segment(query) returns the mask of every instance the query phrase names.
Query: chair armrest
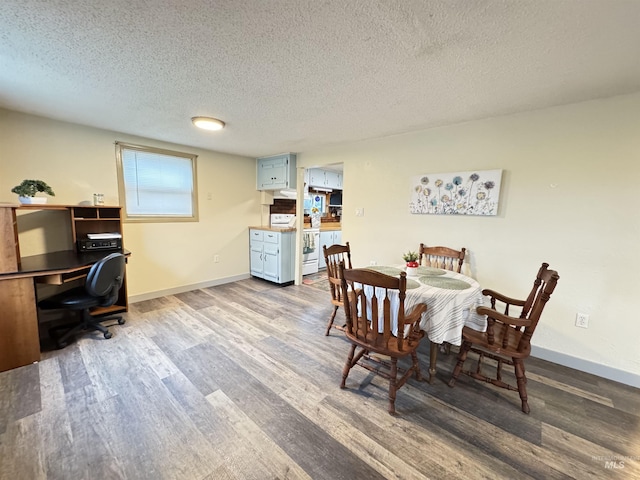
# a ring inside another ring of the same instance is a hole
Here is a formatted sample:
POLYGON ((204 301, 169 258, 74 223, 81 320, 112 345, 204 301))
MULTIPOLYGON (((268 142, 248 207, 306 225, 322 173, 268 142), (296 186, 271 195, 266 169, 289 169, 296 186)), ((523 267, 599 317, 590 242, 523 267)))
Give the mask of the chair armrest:
POLYGON ((531 320, 508 316, 488 307, 481 306, 476 309, 476 312, 480 315, 485 315, 491 319, 506 324, 518 327, 526 327, 531 324, 531 320))
POLYGON ((521 306, 525 306, 525 301, 512 298, 508 297, 493 290, 489 289, 485 289, 481 291, 483 295, 492 297, 502 302, 510 305, 521 306))
POLYGON ((422 315, 427 309, 427 305, 423 303, 414 306, 410 312, 405 315, 403 330, 405 329, 407 325, 410 325, 410 330, 405 336, 409 342, 416 341, 420 341, 425 336, 425 332, 421 329, 420 323, 422 315))
POLYGON ((417 321, 419 322, 423 313, 427 310, 427 305, 423 303, 414 306, 412 310, 407 314, 405 314, 404 323, 405 325, 414 323, 417 321))

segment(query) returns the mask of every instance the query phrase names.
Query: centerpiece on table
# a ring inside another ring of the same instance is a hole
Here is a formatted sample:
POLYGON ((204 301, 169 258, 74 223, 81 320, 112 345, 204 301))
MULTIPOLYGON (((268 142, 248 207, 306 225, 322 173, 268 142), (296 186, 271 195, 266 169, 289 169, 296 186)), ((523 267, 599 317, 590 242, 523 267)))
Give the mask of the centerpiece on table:
POLYGON ((410 251, 403 255, 403 259, 405 260, 406 264, 406 272, 408 276, 417 275, 419 264, 418 260, 420 255, 416 252, 410 251))
POLYGON ((36 197, 36 193, 40 192, 53 196, 55 196, 55 194, 49 185, 47 185, 44 181, 38 180, 34 180, 24 179, 21 184, 12 188, 11 192, 18 194, 20 203, 25 204, 43 204, 47 203, 47 197, 36 197))

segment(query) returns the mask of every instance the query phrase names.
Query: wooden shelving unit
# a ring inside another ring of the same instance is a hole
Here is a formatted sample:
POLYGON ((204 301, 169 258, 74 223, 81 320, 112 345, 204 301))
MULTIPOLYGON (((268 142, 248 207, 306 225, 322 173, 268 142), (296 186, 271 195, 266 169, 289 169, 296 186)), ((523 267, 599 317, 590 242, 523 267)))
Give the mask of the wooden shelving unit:
POLYGON ((0 273, 7 273, 17 271, 19 267, 20 257, 17 223, 15 208, 0 208, 0 228, 1 236, 4 240, 0 243, 0 273))
MULTIPOLYGON (((35 205, 0 204, 0 235, 3 240, 0 244, 0 342, 0 371, 29 364, 40 359, 39 344, 36 283, 58 285, 72 281, 79 281, 87 274, 93 263, 101 258, 101 252, 78 253, 77 240, 85 238, 88 233, 122 233, 121 206, 35 205), (71 250, 21 257, 17 211, 60 210, 69 212, 73 246, 71 250)), ((126 312, 128 308, 126 274, 116 305, 102 309, 96 309, 94 313, 98 315, 126 312)))
MULTIPOLYGON (((77 240, 86 238, 88 233, 109 233, 114 232, 122 234, 121 206, 88 206, 66 205, 53 205, 45 204, 43 205, 12 205, 7 209, 12 211, 13 219, 13 226, 9 228, 14 231, 17 255, 20 259, 15 216, 16 210, 66 210, 70 212, 71 226, 72 230, 71 235, 74 246, 77 250, 77 240)), ((3 224, 8 221, 4 219, 3 224)))

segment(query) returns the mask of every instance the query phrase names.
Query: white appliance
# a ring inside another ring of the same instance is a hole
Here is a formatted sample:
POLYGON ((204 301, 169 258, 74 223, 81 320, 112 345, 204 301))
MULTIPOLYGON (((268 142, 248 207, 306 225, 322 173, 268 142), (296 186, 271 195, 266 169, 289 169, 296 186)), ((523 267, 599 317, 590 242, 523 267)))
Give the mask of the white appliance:
MULTIPOLYGON (((304 228, 303 233, 302 246, 303 250, 302 261, 302 275, 308 275, 318 272, 320 251, 321 250, 320 241, 320 233, 319 228, 304 228)), ((270 214, 270 225, 274 228, 289 228, 295 225, 296 216, 293 214, 270 214)))
POLYGON ((290 228, 295 226, 296 216, 295 214, 270 214, 270 226, 274 228, 290 228))
POLYGON ((307 228, 303 230, 303 252, 302 275, 307 275, 317 273, 319 268, 320 240, 320 232, 319 228, 307 228))

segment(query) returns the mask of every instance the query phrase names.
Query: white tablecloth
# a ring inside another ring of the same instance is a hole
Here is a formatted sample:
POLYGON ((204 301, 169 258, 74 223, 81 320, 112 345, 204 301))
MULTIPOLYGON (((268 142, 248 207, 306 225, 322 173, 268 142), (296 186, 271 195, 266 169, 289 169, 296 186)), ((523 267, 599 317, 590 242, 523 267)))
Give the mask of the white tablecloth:
MULTIPOLYGON (((405 311, 410 312, 415 304, 426 303, 427 309, 422 317, 421 326, 426 333, 430 341, 440 344, 444 342, 448 342, 454 345, 460 345, 463 325, 479 331, 485 331, 487 323, 485 316, 476 314, 476 308, 483 305, 484 300, 479 283, 474 279, 461 274, 445 270, 440 277, 457 279, 470 284, 469 288, 458 290, 437 287, 424 284, 420 280, 421 276, 407 276, 408 281, 413 279, 420 285, 416 288, 407 288, 405 302, 405 311)), ((397 312, 399 300, 397 291, 390 291, 391 311, 397 312)), ((380 307, 380 318, 382 318, 382 307, 383 289, 376 289, 380 307)), ((397 315, 392 315, 393 334, 397 334, 397 315)), ((380 267, 375 269, 393 268, 405 269, 394 265, 393 267, 380 267)), ((365 288, 365 294, 369 299, 371 295, 365 288)), ((368 301, 369 319, 371 305, 368 301)))

